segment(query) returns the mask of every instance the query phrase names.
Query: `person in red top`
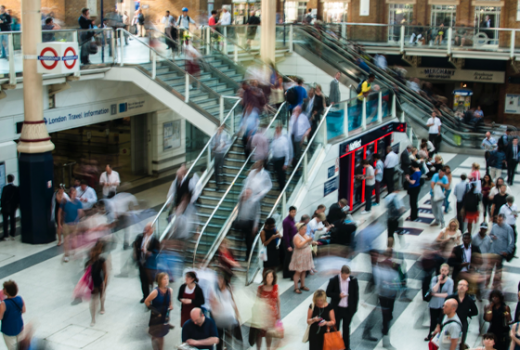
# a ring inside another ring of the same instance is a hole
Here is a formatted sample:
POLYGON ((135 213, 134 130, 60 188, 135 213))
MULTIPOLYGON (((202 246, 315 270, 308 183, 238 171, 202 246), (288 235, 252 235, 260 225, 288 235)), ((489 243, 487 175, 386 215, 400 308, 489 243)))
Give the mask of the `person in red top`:
POLYGON ((263 320, 262 324, 265 325, 265 329, 260 329, 254 328, 254 333, 256 333, 256 341, 257 349, 261 349, 262 339, 265 336, 267 349, 271 349, 272 337, 268 332, 270 330, 274 330, 277 322, 280 318, 280 301, 278 293, 277 277, 274 270, 267 270, 264 274, 262 283, 258 288, 257 293, 257 297, 261 299, 264 303, 262 304, 266 307, 265 314, 260 316, 263 320))
POLYGON ((215 26, 217 23, 217 12, 218 11, 214 10, 211 12, 211 16, 209 17, 208 24, 210 26, 215 26))

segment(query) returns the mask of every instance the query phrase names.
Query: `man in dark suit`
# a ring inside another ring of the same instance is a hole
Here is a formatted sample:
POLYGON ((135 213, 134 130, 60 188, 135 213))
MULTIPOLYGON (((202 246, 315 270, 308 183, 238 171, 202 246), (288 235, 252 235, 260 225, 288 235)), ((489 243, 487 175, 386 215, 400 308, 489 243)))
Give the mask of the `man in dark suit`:
POLYGON ((7 185, 4 186, 0 200, 0 202, 3 220, 3 224, 4 240, 9 240, 9 235, 13 241, 16 230, 16 223, 15 214, 17 209, 19 205, 19 188, 13 184, 14 177, 11 173, 7 177, 7 185), (9 221, 10 223, 10 236, 9 233, 9 221))
POLYGON ((518 138, 514 137, 511 142, 507 145, 506 150, 507 173, 508 173, 507 181, 510 186, 514 185, 513 184, 514 178, 519 159, 520 153, 520 147, 518 144, 518 138))
POLYGON ((138 235, 133 245, 134 251, 133 256, 139 267, 139 274, 143 296, 140 303, 144 303, 144 301, 150 292, 150 285, 152 285, 155 278, 155 274, 157 269, 157 265, 156 258, 160 249, 160 241, 153 235, 154 229, 152 224, 148 223, 145 228, 143 233, 138 235))
POLYGON ((406 147, 406 149, 401 153, 400 158, 400 166, 403 172, 403 176, 409 175, 410 173, 411 160, 410 157, 412 149, 412 145, 410 145, 406 147))
POLYGON ((334 277, 330 279, 326 291, 327 296, 331 298, 331 304, 334 308, 337 326, 338 330, 342 321, 343 323, 343 338, 346 350, 350 350, 350 324, 353 316, 357 310, 359 299, 359 287, 357 279, 349 274, 352 273, 347 265, 342 266, 340 275, 334 277))
POLYGON ((509 129, 507 129, 504 135, 503 135, 499 138, 497 142, 497 146, 499 149, 503 149, 505 153, 506 146, 509 144, 510 140, 511 142, 511 138, 510 134, 511 130, 509 129))
POLYGON ((464 273, 470 271, 471 267, 477 267, 478 262, 477 256, 481 254, 480 248, 471 244, 472 237, 467 231, 463 236, 463 244, 457 246, 453 248, 451 256, 448 260, 448 263, 453 269, 452 277, 455 283, 456 283, 459 278, 464 278, 461 276, 457 276, 461 273, 464 273))
POLYGON ((329 100, 331 105, 333 105, 336 103, 340 102, 341 98, 341 95, 339 85, 339 80, 341 76, 341 72, 337 71, 334 78, 330 83, 329 100))

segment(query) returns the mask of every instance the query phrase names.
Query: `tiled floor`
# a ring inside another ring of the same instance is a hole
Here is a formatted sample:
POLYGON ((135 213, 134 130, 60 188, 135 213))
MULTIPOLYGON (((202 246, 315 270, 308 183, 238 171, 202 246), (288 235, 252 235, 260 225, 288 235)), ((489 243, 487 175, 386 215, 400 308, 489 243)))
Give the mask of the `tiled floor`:
MULTIPOLYGON (((0 243, 0 273, 9 266, 4 261, 15 262, 25 258, 29 262, 26 268, 4 277, 0 283, 10 278, 16 281, 27 306, 27 312, 24 316, 25 322, 34 324, 37 336, 47 343, 49 349, 56 350, 93 349, 150 349, 151 345, 147 330, 149 313, 139 301, 141 297, 140 286, 136 271, 132 268, 129 277, 116 277, 130 258, 130 251, 121 249, 121 245, 111 254, 109 283, 107 289, 106 314, 97 316, 95 327, 89 327, 90 317, 88 302, 78 304, 72 303, 72 290, 82 274, 84 258, 81 254, 67 264, 61 262, 62 255, 57 255, 40 263, 30 264, 30 257, 52 247, 48 245, 36 249, 16 241, 0 243)), ((347 263, 360 278, 361 298, 358 311, 352 321, 352 349, 380 349, 383 344, 361 341, 361 335, 368 316, 381 313, 374 303, 374 294, 363 294, 367 281, 362 277, 371 272, 368 254, 360 253, 351 262, 341 258, 327 258, 316 262, 320 273, 307 279, 312 290, 326 288, 329 271, 347 263)), ((429 319, 426 303, 421 300, 419 280, 409 279, 409 297, 413 300, 409 303, 401 302, 396 303, 396 313, 390 333, 392 343, 397 349, 410 350, 426 348, 423 339, 426 335, 429 319)), ((283 280, 280 275, 278 280, 282 304, 282 314, 286 337, 278 344, 284 349, 303 349, 308 347, 300 342, 305 326, 304 318, 312 297, 312 291, 297 296, 293 291, 292 281, 283 280)), ((404 253, 407 270, 412 269, 423 246, 437 237, 440 228, 417 222, 405 222, 406 227, 424 230, 418 236, 406 235, 404 248, 399 241, 396 246, 397 250, 404 253)), ((239 308, 241 321, 245 322, 251 318, 251 308, 256 294, 257 282, 245 288, 242 275, 234 285, 235 299, 239 308)), ((166 336, 165 349, 174 349, 180 342, 180 305, 175 299, 171 322, 176 328, 166 336)), ((504 274, 504 292, 516 293, 520 270, 520 260, 515 259, 505 265, 512 269, 504 274)), ((163 203, 165 190, 170 184, 162 184, 135 194, 139 198, 146 199, 152 207, 163 203)), ((385 223, 385 206, 374 207, 370 217, 362 217, 358 211, 353 218, 361 223, 358 232, 363 233, 363 229, 375 220, 385 223)), ((472 347, 480 343, 479 334, 480 322, 478 317, 471 322, 467 343, 472 347)), ((372 244, 377 248, 385 248, 387 235, 384 224, 372 244)), ((479 157, 467 157, 460 165, 465 168, 475 161, 482 162, 479 157)), ((454 168, 454 185, 459 181, 458 176, 463 168, 454 168)), ((430 198, 427 194, 420 199, 420 207, 430 207, 425 202, 430 198)), ((456 155, 443 153, 445 162, 454 161, 456 155)), ((178 280, 171 285, 175 296, 182 281, 178 280)), ((511 188, 515 194, 520 193, 520 186, 516 184, 511 188)), ((446 217, 446 222, 455 215, 452 210, 446 217)), ((140 228, 136 226, 130 228, 135 235, 140 228)), ((375 324, 374 335, 379 331, 380 325, 375 324)), ((517 304, 512 300, 509 304, 513 310, 517 304)), ((4 343, 0 341, 0 349, 5 349, 4 343)), ((122 232, 117 232, 117 236, 122 239, 122 232)), ((423 217, 432 217, 427 212, 423 217)), ((486 323, 482 330, 488 329, 486 323)))

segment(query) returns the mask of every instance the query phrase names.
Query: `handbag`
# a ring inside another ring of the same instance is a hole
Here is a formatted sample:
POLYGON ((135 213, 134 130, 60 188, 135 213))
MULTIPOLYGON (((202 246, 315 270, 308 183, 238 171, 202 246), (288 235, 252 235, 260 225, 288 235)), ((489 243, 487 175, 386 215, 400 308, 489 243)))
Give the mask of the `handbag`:
POLYGON ((151 311, 151 316, 150 320, 149 333, 150 334, 155 337, 164 337, 169 331, 169 313, 168 306, 166 302, 170 293, 169 288, 164 297, 163 302, 161 306, 161 310, 159 310, 153 307, 150 307, 151 311), (166 306, 166 312, 163 320, 162 318, 162 311, 166 306))
POLYGON ((334 331, 335 332, 330 332, 330 327, 327 327, 327 331, 324 335, 324 337, 323 350, 343 350, 345 349, 345 345, 343 339, 341 335, 341 332, 337 331, 336 327, 333 327, 334 331))
MULTIPOLYGON (((309 338, 310 325, 308 324, 303 336, 302 341, 304 343, 308 342, 309 338)), ((314 303, 312 303, 312 308, 311 315, 312 315, 314 308, 314 303)))
POLYGON ((267 248, 264 246, 263 245, 259 252, 259 257, 260 261, 268 261, 267 248))
POLYGON ((273 329, 270 329, 267 333, 270 337, 275 338, 280 338, 278 339, 284 338, 284 329, 283 324, 281 320, 277 320, 273 329))
POLYGON ((434 202, 440 201, 446 198, 443 190, 441 186, 439 185, 435 185, 433 190, 433 194, 432 198, 434 202))

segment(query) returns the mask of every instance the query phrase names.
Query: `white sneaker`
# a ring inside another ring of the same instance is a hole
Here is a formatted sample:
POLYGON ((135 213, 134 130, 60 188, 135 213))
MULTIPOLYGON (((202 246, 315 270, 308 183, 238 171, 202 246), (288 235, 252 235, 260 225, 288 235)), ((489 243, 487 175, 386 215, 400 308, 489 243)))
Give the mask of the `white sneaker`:
POLYGON ((431 222, 430 225, 431 226, 436 226, 440 224, 435 220, 431 222))
POLYGON ((365 210, 360 213, 363 215, 372 213, 370 212, 372 211, 367 211, 365 210))
POLYGON ((69 257, 64 257, 63 260, 65 262, 69 262, 69 257))

